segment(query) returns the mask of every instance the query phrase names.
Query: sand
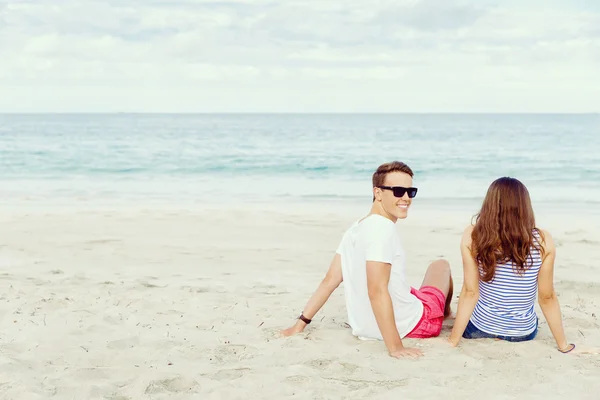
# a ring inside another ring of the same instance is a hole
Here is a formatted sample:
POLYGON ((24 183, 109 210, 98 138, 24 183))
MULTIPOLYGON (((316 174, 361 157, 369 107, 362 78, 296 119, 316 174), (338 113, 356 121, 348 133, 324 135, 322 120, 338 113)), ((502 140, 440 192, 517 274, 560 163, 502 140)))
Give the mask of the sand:
MULTIPOLYGON (((454 350, 440 340, 405 340, 407 345, 420 346, 426 355, 420 360, 400 360, 389 357, 382 342, 357 340, 347 327, 342 284, 304 333, 290 338, 279 338, 278 331, 292 324, 325 272, 344 229, 368 210, 369 204, 255 205, 110 205, 76 202, 64 206, 4 204, 0 224, 0 399, 268 399, 297 398, 316 399, 487 398, 492 399, 541 398, 597 399, 600 391, 600 355, 560 355, 542 316, 539 336, 529 343, 509 343, 486 340, 464 341, 454 350)), ((551 231, 557 243, 556 287, 561 303, 568 340, 583 346, 600 346, 600 230, 598 214, 549 210, 538 213, 539 225, 551 231)), ((462 280, 458 245, 462 231, 475 209, 414 206, 408 219, 398 223, 408 255, 410 284, 418 285, 429 262, 441 256, 450 261, 459 291, 462 280)), ((451 322, 447 322, 442 335, 447 337, 451 322)))

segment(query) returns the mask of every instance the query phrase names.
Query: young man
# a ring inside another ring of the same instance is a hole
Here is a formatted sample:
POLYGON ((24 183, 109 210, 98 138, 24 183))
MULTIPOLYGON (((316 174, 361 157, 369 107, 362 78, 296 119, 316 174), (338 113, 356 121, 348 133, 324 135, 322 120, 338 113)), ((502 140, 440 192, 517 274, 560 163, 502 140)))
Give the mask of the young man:
POLYGON ((403 162, 395 161, 379 166, 373 176, 373 204, 368 215, 355 223, 345 232, 325 277, 306 305, 297 322, 291 327, 282 331, 282 335, 289 336, 303 331, 341 282, 345 281, 345 298, 349 324, 354 335, 362 339, 376 339, 383 340, 391 357, 415 357, 422 356, 421 350, 404 347, 402 339, 406 337, 415 338, 435 337, 440 334, 444 317, 450 316, 450 304, 453 288, 449 263, 440 259, 429 266, 420 289, 411 288, 405 279, 405 256, 395 224, 398 219, 405 219, 418 188, 412 187, 413 171, 403 162))

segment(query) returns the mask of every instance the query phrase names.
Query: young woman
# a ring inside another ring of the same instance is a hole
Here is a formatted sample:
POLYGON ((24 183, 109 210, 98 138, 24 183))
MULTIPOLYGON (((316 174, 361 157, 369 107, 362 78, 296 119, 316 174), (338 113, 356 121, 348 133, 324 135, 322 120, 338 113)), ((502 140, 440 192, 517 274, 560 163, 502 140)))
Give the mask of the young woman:
POLYGON ((560 307, 553 285, 554 265, 556 249, 550 234, 536 226, 534 215, 528 191, 520 181, 513 178, 503 177, 493 182, 489 188, 475 223, 466 228, 461 242, 464 276, 464 282, 460 297, 454 326, 448 341, 455 347, 461 339, 492 338, 510 341, 525 341, 534 339, 538 331, 538 319, 534 307, 536 292, 540 307, 557 344, 558 352, 569 353, 575 349, 575 344, 568 343, 563 329, 560 307))

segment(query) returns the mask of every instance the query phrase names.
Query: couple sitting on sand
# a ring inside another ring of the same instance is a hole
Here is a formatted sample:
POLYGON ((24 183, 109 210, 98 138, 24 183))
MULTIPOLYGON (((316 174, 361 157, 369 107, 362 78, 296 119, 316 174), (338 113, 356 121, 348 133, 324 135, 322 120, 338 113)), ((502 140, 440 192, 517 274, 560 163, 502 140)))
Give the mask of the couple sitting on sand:
MULTIPOLYGON (((344 281, 348 322, 354 335, 362 339, 383 340, 390 355, 394 357, 418 357, 423 354, 419 349, 404 347, 402 338, 427 338, 440 336, 444 319, 450 316, 453 284, 449 263, 444 260, 437 260, 428 267, 420 289, 410 287, 406 279, 406 264, 405 255, 395 225, 397 219, 405 219, 412 201, 418 189, 412 186, 413 171, 404 163, 396 161, 381 165, 373 175, 373 204, 369 214, 356 222, 345 232, 325 277, 306 305, 295 325, 281 332, 286 336, 302 332, 337 287, 344 281)), ((576 346, 566 341, 559 304, 553 285, 555 246, 550 234, 536 227, 533 210, 527 189, 520 181, 512 178, 500 178, 491 184, 475 223, 465 229, 461 242, 464 278, 453 328, 448 340, 450 346, 457 346, 460 339, 491 338, 513 341, 525 341, 534 339, 538 331, 538 318, 534 309, 536 292, 541 309, 561 353, 570 353, 576 346)))

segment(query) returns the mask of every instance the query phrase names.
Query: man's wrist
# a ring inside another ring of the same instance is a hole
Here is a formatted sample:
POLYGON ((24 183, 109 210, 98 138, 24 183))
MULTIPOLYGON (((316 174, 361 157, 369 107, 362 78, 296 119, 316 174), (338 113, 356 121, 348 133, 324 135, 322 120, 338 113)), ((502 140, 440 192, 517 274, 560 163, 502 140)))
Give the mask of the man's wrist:
POLYGON ((300 331, 304 330, 307 325, 305 322, 299 319, 296 321, 295 328, 299 331, 300 331))
POLYGON ((397 351, 405 349, 402 343, 400 343, 398 344, 392 345, 388 347, 388 351, 390 354, 397 351))

